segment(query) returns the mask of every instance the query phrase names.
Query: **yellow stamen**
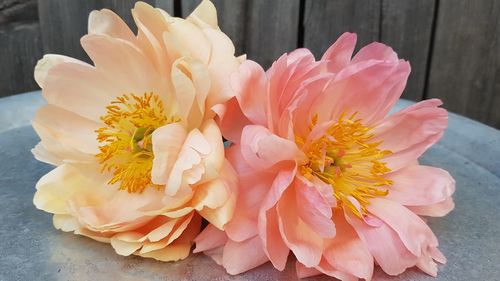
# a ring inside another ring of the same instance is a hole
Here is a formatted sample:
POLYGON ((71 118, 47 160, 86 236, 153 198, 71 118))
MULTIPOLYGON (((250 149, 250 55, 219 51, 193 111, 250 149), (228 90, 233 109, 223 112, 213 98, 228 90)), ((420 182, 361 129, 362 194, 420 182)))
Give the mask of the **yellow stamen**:
POLYGON ((180 121, 178 118, 166 116, 164 107, 160 97, 151 93, 146 93, 142 96, 137 96, 133 94, 120 96, 107 107, 107 113, 100 118, 106 126, 96 130, 97 136, 97 140, 103 145, 99 147, 100 153, 95 156, 99 158, 102 168, 102 172, 111 172, 113 176, 108 183, 111 184, 120 183, 119 190, 128 190, 128 192, 141 192, 148 186, 155 186, 151 181, 151 174, 153 158, 152 143, 152 133, 158 128, 167 124, 180 121))
MULTIPOLYGON (((331 185, 339 206, 348 209, 360 218, 367 213, 366 206, 370 203, 369 199, 387 195, 389 190, 383 190, 378 187, 391 185, 392 181, 383 176, 391 170, 380 160, 393 152, 379 149, 381 142, 372 141, 373 135, 370 131, 374 128, 364 126, 355 113, 346 118, 345 114, 341 115, 336 123, 329 127, 324 135, 310 144, 306 152, 309 159, 308 163, 300 167, 301 173, 309 179, 315 177, 326 183, 331 185)), ((314 128, 317 122, 317 114, 311 119, 310 130, 314 128)), ((303 141, 300 137, 301 143, 298 145, 303 145, 303 141)))

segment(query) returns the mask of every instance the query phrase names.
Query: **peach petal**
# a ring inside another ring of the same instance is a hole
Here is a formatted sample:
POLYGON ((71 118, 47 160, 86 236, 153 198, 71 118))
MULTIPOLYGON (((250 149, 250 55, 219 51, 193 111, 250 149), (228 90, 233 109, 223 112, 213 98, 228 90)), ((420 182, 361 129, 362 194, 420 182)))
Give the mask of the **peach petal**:
POLYGON ((35 127, 42 126, 51 133, 52 136, 55 141, 65 146, 73 148, 82 152, 94 155, 99 153, 99 144, 96 139, 96 135, 95 131, 101 127, 101 124, 92 121, 56 106, 48 104, 41 107, 37 112, 33 122, 36 123, 35 127))
POLYGON ((212 81, 210 94, 207 98, 206 107, 207 117, 214 117, 209 112, 215 104, 223 103, 235 95, 230 85, 230 79, 228 79, 238 68, 241 63, 234 56, 235 48, 230 38, 226 35, 218 30, 212 29, 204 29, 205 36, 207 37, 211 45, 211 49, 210 60, 208 66, 211 76, 211 81, 212 81))
POLYGON ((88 34, 100 34, 122 39, 134 43, 136 40, 135 36, 127 25, 117 14, 110 10, 106 9, 103 9, 98 11, 96 10, 92 11, 89 15, 88 28, 88 34))
POLYGON ((86 65, 88 64, 73 58, 67 56, 54 54, 45 54, 43 58, 38 61, 35 67, 34 74, 34 78, 37 83, 40 87, 40 88, 44 88, 45 82, 49 72, 53 67, 59 64, 68 62, 86 65))
POLYGON ((167 182, 169 174, 181 149, 183 143, 187 136, 187 133, 184 127, 178 123, 171 123, 157 129, 152 133, 153 151, 154 157, 153 162, 152 173, 151 171, 152 182, 159 185, 163 185, 167 182))
POLYGON ((210 153, 204 157, 203 161, 204 165, 204 173, 202 181, 206 181, 214 179, 218 177, 223 166, 225 161, 224 154, 224 144, 222 140, 222 136, 219 128, 213 119, 208 119, 203 125, 201 131, 204 137, 211 146, 210 153))
POLYGON ((118 236, 114 236, 112 237, 111 238, 111 244, 112 246, 115 250, 117 254, 125 256, 128 256, 134 253, 134 252, 142 247, 142 243, 140 242, 132 242, 124 241, 119 239, 118 236))
POLYGON ((186 186, 189 180, 188 176, 192 176, 191 182, 201 179, 201 173, 194 174, 190 174, 189 171, 195 172, 197 167, 202 161, 202 156, 209 154, 211 151, 210 145, 198 129, 194 129, 188 134, 175 163, 172 168, 166 184, 165 193, 170 196, 172 196, 180 190, 182 186, 186 186))
POLYGON ((201 27, 209 27, 214 29, 218 29, 217 17, 217 13, 216 9, 214 5, 211 1, 205 0, 198 5, 192 13, 188 16, 187 20, 191 21, 201 27))
POLYGON ((54 214, 53 219, 53 223, 55 228, 67 232, 71 232, 76 230, 80 228, 81 227, 76 218, 70 215, 54 214))

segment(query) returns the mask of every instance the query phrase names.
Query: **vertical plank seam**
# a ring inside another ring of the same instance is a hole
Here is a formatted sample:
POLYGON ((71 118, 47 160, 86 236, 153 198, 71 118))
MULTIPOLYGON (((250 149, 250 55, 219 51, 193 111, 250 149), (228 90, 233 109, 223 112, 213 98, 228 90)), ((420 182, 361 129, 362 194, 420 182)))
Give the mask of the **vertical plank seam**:
POLYGON ((299 12, 298 29, 297 44, 297 48, 301 48, 304 47, 304 24, 305 4, 305 0, 300 0, 299 5, 299 12))
POLYGON ((431 71, 431 67, 434 51, 434 46, 435 38, 438 26, 438 20, 439 12, 440 0, 435 0, 434 6, 433 17, 431 27, 431 31, 429 43, 427 52, 428 54, 426 64, 426 70, 424 78, 424 87, 422 95, 422 100, 429 98, 429 84, 431 71))
POLYGON ((380 42, 382 41, 383 35, 382 37, 383 27, 383 17, 384 13, 383 10, 384 4, 384 0, 380 0, 379 5, 379 14, 378 31, 378 36, 377 41, 380 42))
POLYGON ((249 17, 251 5, 250 6, 249 0, 245 0, 243 6, 244 10, 243 15, 243 21, 242 21, 244 26, 242 30, 243 30, 243 35, 242 50, 243 54, 247 55, 248 49, 248 37, 249 32, 248 31, 250 27, 249 26, 249 17))
POLYGON ((183 17, 182 12, 182 7, 181 0, 173 0, 173 11, 174 17, 183 17))

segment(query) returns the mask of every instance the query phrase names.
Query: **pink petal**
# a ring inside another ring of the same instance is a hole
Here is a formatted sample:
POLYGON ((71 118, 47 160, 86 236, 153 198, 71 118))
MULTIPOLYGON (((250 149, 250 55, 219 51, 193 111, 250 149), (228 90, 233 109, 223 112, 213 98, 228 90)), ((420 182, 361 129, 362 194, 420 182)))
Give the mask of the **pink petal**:
POLYGON ((277 210, 279 226, 282 238, 287 246, 290 248, 295 255, 298 261, 308 267, 316 266, 320 263, 323 247, 323 238, 320 236, 301 219, 297 211, 297 205, 295 191, 293 188, 289 188, 284 193, 277 205, 277 210))
POLYGON ((391 47, 378 42, 373 42, 360 49, 360 50, 353 58, 351 63, 356 63, 364 61, 373 60, 377 60, 395 62, 398 60, 398 57, 391 47))
POLYGON ((372 255, 365 244, 360 239, 352 227, 347 222, 342 211, 337 211, 334 215, 335 226, 337 227, 337 235, 328 241, 323 254, 325 259, 336 269, 366 280, 370 280, 373 273, 374 263, 372 255))
POLYGON ((343 113, 349 115, 357 112, 356 117, 362 119, 364 124, 368 125, 383 118, 401 95, 404 88, 410 71, 410 67, 408 63, 402 60, 396 62, 374 61, 368 61, 356 64, 352 64, 337 74, 335 81, 328 86, 322 99, 317 100, 314 110, 319 116, 319 123, 330 120, 336 120, 343 113))
POLYGON ((323 273, 314 268, 306 267, 302 264, 300 262, 296 261, 295 263, 296 273, 299 279, 311 277, 316 276, 321 274, 323 273))
POLYGON ((350 33, 346 32, 341 35, 334 44, 331 45, 324 54, 321 59, 323 61, 328 61, 327 66, 327 72, 338 72, 349 65, 356 43, 357 39, 357 35, 354 33, 350 33))
POLYGON ((234 275, 244 272, 259 266, 268 261, 268 259, 266 255, 262 249, 262 245, 259 236, 254 237, 249 239, 242 242, 237 242, 229 240, 224 248, 223 255, 223 259, 222 263, 228 273, 234 275))
POLYGON ((197 253, 217 248, 223 246, 227 241, 227 237, 224 231, 218 229, 212 225, 209 224, 194 240, 196 246, 192 253, 197 253))
POLYGON ((266 224, 265 235, 260 235, 266 239, 262 239, 264 249, 269 259, 275 268, 281 271, 285 269, 286 264, 287 260, 290 250, 284 242, 280 232, 278 219, 277 212, 276 208, 272 208, 265 212, 265 222, 261 222, 266 224))
POLYGON ((403 205, 417 206, 434 204, 445 200, 453 194, 455 190, 455 181, 448 172, 442 169, 428 166, 418 165, 413 165, 401 169, 386 175, 386 178, 393 180, 393 184, 389 186, 389 195, 385 198, 398 202, 403 205))
POLYGON ((257 125, 249 125, 244 128, 241 139, 241 152, 247 163, 255 169, 259 170, 268 168, 282 161, 305 161, 306 158, 303 152, 299 150, 294 142, 287 139, 284 139, 271 133, 267 128, 257 125))
POLYGON ((408 206, 409 209, 413 212, 419 215, 424 216, 438 217, 442 217, 446 215, 453 210, 455 205, 453 199, 450 197, 445 200, 441 202, 430 205, 422 206, 408 206))
POLYGON ((236 94, 237 99, 244 115, 254 124, 266 126, 268 122, 267 110, 266 105, 268 100, 267 87, 267 79, 264 71, 261 66, 251 60, 247 60, 241 64, 239 71, 231 77, 231 85, 236 94))
POLYGON ((407 248, 411 252, 416 256, 421 256, 428 245, 433 246, 437 246, 438 244, 437 240, 432 231, 420 217, 398 203, 393 201, 381 198, 372 198, 367 208, 369 211, 389 225, 398 235, 403 243, 407 248))
POLYGON ((265 171, 255 172, 239 175, 239 184, 237 204, 234 214, 230 222, 224 227, 227 234, 232 240, 240 242, 253 236, 257 235, 257 221, 259 210, 261 206, 263 198, 265 197, 271 187, 275 175, 265 171))
POLYGON ((335 225, 332 220, 332 210, 330 205, 324 199, 320 192, 316 188, 315 186, 308 185, 304 182, 300 180, 295 181, 296 198, 298 213, 301 219, 319 235, 325 238, 330 238, 334 237, 336 232, 335 225))
POLYGON ((219 104, 212 108, 217 114, 219 118, 219 126, 222 133, 225 138, 233 143, 239 143, 241 138, 241 134, 243 129, 246 125, 250 125, 251 123, 248 119, 243 113, 238 102, 234 96, 224 105, 219 104))
POLYGON ((410 267, 416 265, 417 261, 417 257, 412 254, 405 246, 394 230, 384 223, 378 227, 373 227, 364 223, 364 221, 355 216, 346 210, 345 215, 346 219, 351 225, 368 248, 376 261, 385 272, 390 275, 396 275, 400 274, 410 267))
POLYGON ((441 138, 448 123, 448 116, 446 110, 436 107, 441 104, 438 100, 427 100, 418 103, 390 116, 383 121, 374 131, 375 135, 374 140, 378 141, 382 141, 380 148, 390 150, 394 153, 388 156, 383 160, 388 162, 388 166, 394 171, 414 162, 419 157, 431 146, 441 138))

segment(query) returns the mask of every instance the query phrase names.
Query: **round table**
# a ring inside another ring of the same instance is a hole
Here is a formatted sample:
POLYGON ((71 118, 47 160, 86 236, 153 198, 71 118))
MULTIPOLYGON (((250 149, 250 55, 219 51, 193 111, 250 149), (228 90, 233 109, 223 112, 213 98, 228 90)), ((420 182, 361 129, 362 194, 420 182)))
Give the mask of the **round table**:
MULTIPOLYGON (((165 263, 133 256, 125 257, 116 254, 110 245, 99 243, 88 238, 56 230, 52 224, 52 215, 36 209, 32 202, 36 181, 53 167, 34 160, 30 150, 39 140, 29 123, 36 109, 45 102, 38 91, 0 99, 0 280, 190 280, 296 280, 292 256, 284 272, 275 271, 269 263, 237 276, 231 276, 209 258, 200 254, 193 254, 183 261, 172 263, 165 263)), ((499 280, 500 276, 500 223, 496 216, 500 214, 500 131, 456 114, 450 114, 449 126, 443 139, 420 159, 423 164, 441 167, 449 171, 456 178, 455 210, 443 218, 432 218, 427 221, 440 241, 440 248, 448 259, 447 265, 441 266, 437 279, 432 278, 413 268, 398 277, 387 276, 377 267, 372 280, 499 280)), ((396 110, 411 105, 411 101, 399 100, 396 110)), ((325 275, 307 280, 329 280, 325 275)))

